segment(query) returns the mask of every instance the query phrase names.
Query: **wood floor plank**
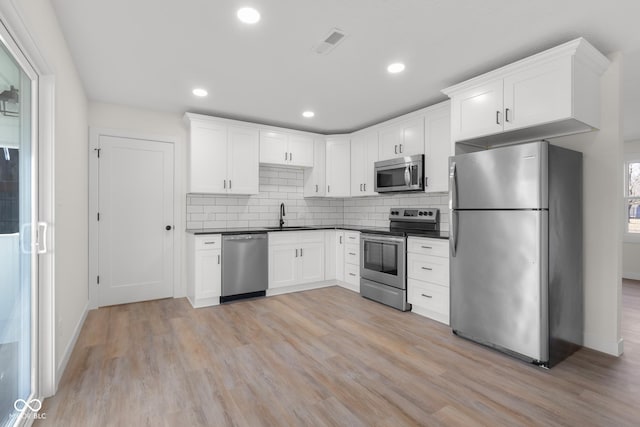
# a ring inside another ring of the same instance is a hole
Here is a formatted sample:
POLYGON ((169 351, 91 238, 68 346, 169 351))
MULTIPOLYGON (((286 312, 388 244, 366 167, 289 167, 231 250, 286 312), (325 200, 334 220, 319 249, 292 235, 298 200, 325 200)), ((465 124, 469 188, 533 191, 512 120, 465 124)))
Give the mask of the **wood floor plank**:
POLYGON ((170 299, 102 308, 88 314, 56 396, 45 400, 42 410, 48 418, 36 421, 36 426, 213 426, 416 426, 502 425, 515 426, 637 426, 640 413, 640 282, 623 282, 623 332, 626 353, 619 359, 584 348, 551 370, 540 369, 453 335, 447 326, 411 313, 404 313, 362 298, 358 294, 335 287, 238 302, 194 310, 185 299, 170 299))

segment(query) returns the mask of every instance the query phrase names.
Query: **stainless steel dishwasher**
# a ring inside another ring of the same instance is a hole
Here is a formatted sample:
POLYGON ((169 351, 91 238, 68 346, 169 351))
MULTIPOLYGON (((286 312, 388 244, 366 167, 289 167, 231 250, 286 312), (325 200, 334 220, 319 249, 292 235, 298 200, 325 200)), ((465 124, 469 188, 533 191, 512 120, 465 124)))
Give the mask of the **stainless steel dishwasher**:
POLYGON ((221 302, 226 302, 242 298, 265 296, 268 285, 268 235, 264 232, 254 234, 230 235, 223 235, 222 240, 222 293, 221 302))

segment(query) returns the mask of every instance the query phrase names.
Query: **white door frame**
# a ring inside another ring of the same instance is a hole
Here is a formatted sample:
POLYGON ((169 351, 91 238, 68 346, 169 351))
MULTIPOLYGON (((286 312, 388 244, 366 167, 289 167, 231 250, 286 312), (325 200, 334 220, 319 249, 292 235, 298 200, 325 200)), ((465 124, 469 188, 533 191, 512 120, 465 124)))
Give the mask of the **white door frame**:
POLYGON ((55 171, 54 167, 55 139, 54 117, 55 107, 55 76, 54 71, 40 51, 26 26, 14 0, 0 1, 0 29, 14 51, 19 53, 37 75, 37 98, 34 104, 35 110, 32 133, 38 142, 37 150, 33 153, 39 160, 34 164, 38 197, 36 201, 38 221, 46 222, 49 226, 45 237, 49 246, 48 251, 38 257, 36 269, 38 282, 37 289, 32 289, 34 300, 32 304, 32 318, 36 332, 32 338, 32 349, 33 361, 32 370, 33 380, 32 387, 35 395, 41 400, 54 394, 57 389, 56 364, 55 319, 55 254, 52 247, 55 241, 55 192, 55 171))
POLYGON ((174 198, 173 202, 174 208, 173 259, 173 297, 181 297, 183 293, 181 285, 181 259, 182 237, 184 228, 182 210, 181 189, 179 178, 182 173, 176 153, 178 146, 176 139, 161 135, 154 135, 132 131, 90 127, 89 150, 89 261, 89 275, 88 279, 89 287, 89 298, 88 309, 94 309, 99 307, 99 291, 97 282, 99 254, 99 244, 98 239, 99 233, 97 217, 98 212, 99 170, 98 156, 99 140, 101 136, 109 136, 122 138, 146 140, 173 144, 174 150, 174 198))

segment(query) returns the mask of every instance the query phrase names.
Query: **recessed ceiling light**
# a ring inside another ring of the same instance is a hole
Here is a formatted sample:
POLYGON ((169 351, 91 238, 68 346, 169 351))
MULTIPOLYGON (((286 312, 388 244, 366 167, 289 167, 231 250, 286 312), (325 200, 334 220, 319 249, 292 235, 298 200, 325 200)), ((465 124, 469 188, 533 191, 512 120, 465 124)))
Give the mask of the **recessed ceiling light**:
POLYGON ((193 95, 200 97, 206 97, 208 94, 207 90, 200 88, 196 88, 192 90, 193 95))
POLYGON ((391 63, 387 68, 387 70, 388 72, 393 74, 402 72, 405 68, 405 65, 402 63, 391 63))
POLYGON ((245 7, 237 10, 237 16, 240 21, 247 24, 253 24, 257 23, 260 19, 260 13, 256 9, 249 7, 245 7))
POLYGON ((306 118, 310 118, 314 117, 315 113, 312 111, 305 111, 301 114, 306 118))

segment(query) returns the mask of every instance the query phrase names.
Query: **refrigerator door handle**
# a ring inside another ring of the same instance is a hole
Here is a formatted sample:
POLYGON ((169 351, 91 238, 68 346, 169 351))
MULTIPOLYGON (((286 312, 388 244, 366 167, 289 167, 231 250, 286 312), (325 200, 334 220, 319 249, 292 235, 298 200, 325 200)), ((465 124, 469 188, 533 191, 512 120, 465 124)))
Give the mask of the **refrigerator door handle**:
POLYGON ((450 230, 451 228, 449 241, 450 245, 450 251, 451 257, 456 257, 457 249, 457 230, 458 212, 451 210, 450 213, 451 221, 450 230))
POLYGON ((452 161, 450 166, 449 173, 449 209, 452 210, 457 208, 457 203, 454 203, 454 201, 457 202, 457 189, 456 162, 452 161))

